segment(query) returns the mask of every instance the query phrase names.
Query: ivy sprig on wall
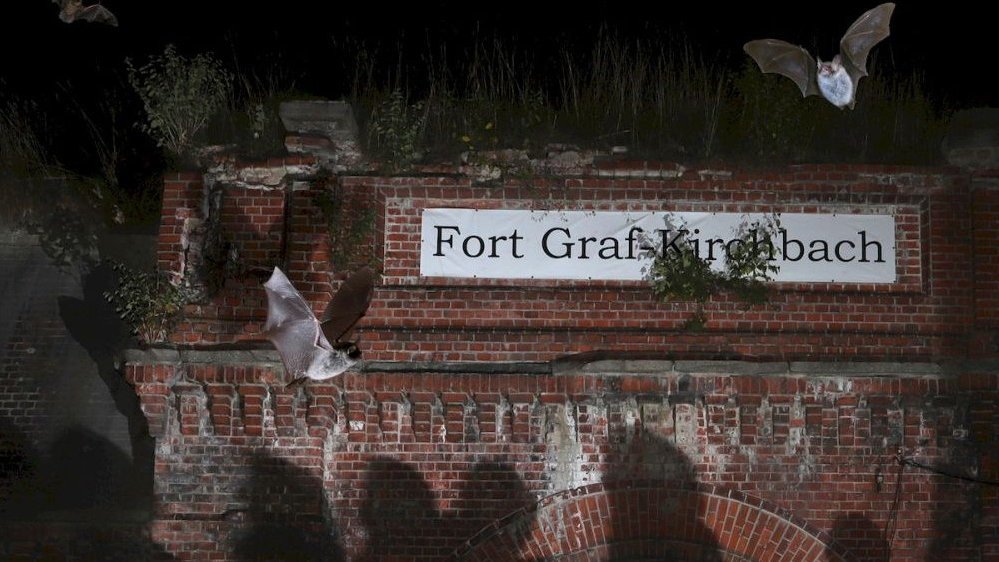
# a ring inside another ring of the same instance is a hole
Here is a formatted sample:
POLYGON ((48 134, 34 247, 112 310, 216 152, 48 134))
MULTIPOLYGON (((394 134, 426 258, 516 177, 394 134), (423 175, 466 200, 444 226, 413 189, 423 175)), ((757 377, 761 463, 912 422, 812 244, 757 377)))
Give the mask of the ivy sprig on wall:
POLYGON ((780 269, 775 260, 779 251, 769 242, 780 231, 780 216, 776 213, 754 221, 744 220, 733 235, 733 243, 726 245, 726 259, 723 269, 713 268, 711 262, 699 256, 687 234, 688 230, 682 222, 671 214, 666 217, 667 227, 672 231, 681 233, 674 244, 667 248, 654 247, 650 251, 653 258, 644 275, 650 283, 654 295, 663 302, 685 301, 698 303, 698 309, 692 325, 702 327, 707 320, 702 307, 712 296, 724 292, 728 292, 750 305, 766 303, 768 295, 767 282, 773 279, 780 269))
POLYGON ((319 185, 322 187, 313 200, 322 213, 326 223, 332 265, 338 269, 349 269, 357 263, 370 245, 370 238, 375 229, 376 211, 368 202, 357 197, 350 197, 341 186, 322 178, 319 185))

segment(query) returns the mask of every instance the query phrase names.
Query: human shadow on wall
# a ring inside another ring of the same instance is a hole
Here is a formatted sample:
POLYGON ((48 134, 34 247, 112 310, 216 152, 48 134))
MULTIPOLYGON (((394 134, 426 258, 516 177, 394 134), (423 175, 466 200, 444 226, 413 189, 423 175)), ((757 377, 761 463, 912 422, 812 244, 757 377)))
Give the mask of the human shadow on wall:
POLYGON ((87 512, 142 508, 144 504, 137 490, 144 485, 134 477, 131 459, 106 438, 82 426, 72 426, 60 433, 47 453, 40 454, 8 427, 2 428, 4 434, 14 435, 14 439, 0 438, 0 456, 4 465, 0 470, 1 486, 9 491, 7 500, 0 508, 12 516, 33 518, 43 514, 60 514, 64 516, 69 512, 87 512))
POLYGON ((35 485, 37 468, 31 444, 25 434, 19 430, 7 418, 0 418, 0 518, 19 511, 23 504, 25 499, 31 496, 31 489, 35 485))
MULTIPOLYGON (((48 453, 40 453, 32 447, 28 439, 7 420, 0 419, 0 519, 15 521, 60 521, 60 533, 54 537, 38 536, 33 543, 26 545, 23 537, 18 537, 20 553, 26 559, 58 559, 62 557, 84 560, 119 561, 146 560, 171 560, 171 556, 149 538, 145 531, 145 509, 140 509, 130 524, 121 525, 122 507, 135 507, 135 484, 128 456, 107 439, 83 427, 70 427, 58 435, 48 453), (116 514, 117 525, 107 525, 109 509, 116 514)), ((0 525, 0 544, 6 543, 3 532, 8 525, 0 525)), ((0 559, 5 555, 0 547, 0 559)))
MULTIPOLYGON (((723 558, 718 542, 712 531, 701 523, 702 514, 698 513, 690 520, 688 511, 669 508, 672 501, 680 502, 691 490, 695 490, 697 481, 695 468, 686 456, 672 443, 672 439, 646 429, 638 429, 633 433, 624 435, 624 443, 614 444, 620 455, 609 467, 604 480, 609 483, 636 480, 660 489, 665 496, 658 512, 665 515, 659 521, 650 521, 654 528, 674 530, 673 537, 684 537, 676 542, 660 535, 651 540, 628 540, 609 543, 610 560, 646 560, 660 562, 679 562, 689 560, 704 562, 722 562, 723 558), (697 543, 690 541, 694 537, 703 537, 703 542, 697 543)), ((634 521, 623 520, 635 506, 613 505, 615 496, 611 495, 610 511, 619 517, 610 522, 613 537, 625 536, 634 521)))
MULTIPOLYGON (((459 507, 448 524, 454 527, 460 538, 467 539, 491 523, 507 517, 514 518, 520 528, 529 528, 533 521, 536 512, 529 509, 536 504, 537 499, 532 495, 512 464, 504 462, 481 462, 476 465, 463 483, 459 496, 459 507)), ((515 536, 525 539, 519 533, 515 536)))
MULTIPOLYGON (((407 464, 388 457, 377 457, 369 463, 366 476, 365 497, 360 514, 367 537, 367 549, 358 560, 376 562, 411 560, 414 552, 437 553, 442 560, 461 543, 489 524, 534 505, 536 499, 530 493, 513 466, 505 462, 484 461, 476 464, 468 474, 446 470, 435 479, 440 489, 435 493, 419 471, 407 464), (444 507, 438 510, 438 498, 444 507), (459 482, 455 488, 451 482, 459 482)), ((531 520, 523 519, 525 525, 531 520)))
MULTIPOLYGON (((884 538, 884 531, 876 525, 864 513, 845 513, 837 516, 831 531, 833 539, 851 555, 853 560, 860 562, 883 562, 891 559, 884 538)), ((830 560, 839 559, 840 553, 836 552, 831 548, 827 548, 827 554, 830 560)))
POLYGON ((114 274, 109 264, 103 263, 88 271, 83 279, 83 299, 61 295, 58 300, 60 316, 71 337, 84 348, 95 364, 99 376, 108 390, 117 410, 127 421, 133 461, 133 473, 129 478, 142 486, 134 491, 147 505, 151 505, 153 462, 155 441, 149 434, 147 421, 141 410, 139 399, 133 387, 127 383, 115 363, 115 356, 128 342, 130 334, 128 328, 106 302, 103 293, 113 287, 114 274))
MULTIPOLYGON (((989 542, 987 531, 984 532, 989 493, 994 491, 960 479, 937 474, 931 475, 933 506, 933 537, 928 544, 927 560, 962 560, 975 558, 989 542)), ((951 451, 952 458, 961 459, 960 462, 940 463, 939 468, 951 474, 970 476, 968 467, 981 466, 978 461, 978 453, 967 446, 957 445, 951 451)), ((903 495, 907 491, 903 485, 903 495)), ((986 436, 982 441, 990 438, 986 436)), ((914 471, 919 469, 909 468, 914 471)))
POLYGON ((334 522, 330 518, 321 474, 316 475, 283 459, 262 454, 253 457, 251 467, 252 475, 242 494, 247 505, 235 518, 248 524, 244 531, 237 533, 233 551, 237 560, 246 561, 270 560, 322 562, 340 562, 345 559, 334 522))
POLYGON ((42 471, 45 489, 49 496, 49 505, 59 510, 118 508, 125 507, 141 507, 146 503, 140 492, 143 482, 134 474, 132 459, 104 437, 84 427, 76 426, 63 431, 53 443, 42 471))
POLYGON ((367 540, 367 549, 358 559, 364 562, 387 562, 411 559, 414 549, 431 548, 440 542, 442 533, 447 531, 441 523, 434 494, 420 472, 406 464, 387 457, 377 457, 368 464, 365 485, 365 499, 360 511, 360 517, 365 529, 367 540))

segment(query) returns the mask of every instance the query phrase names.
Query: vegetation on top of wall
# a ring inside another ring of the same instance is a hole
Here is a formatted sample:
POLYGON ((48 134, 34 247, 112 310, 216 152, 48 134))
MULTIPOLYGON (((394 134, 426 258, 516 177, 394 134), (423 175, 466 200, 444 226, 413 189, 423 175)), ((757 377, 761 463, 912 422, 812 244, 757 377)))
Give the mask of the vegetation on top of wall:
POLYGON ((155 139, 158 144, 174 155, 182 157, 192 153, 194 136, 204 128, 213 115, 231 99, 232 76, 215 57, 209 54, 200 54, 189 59, 179 54, 173 45, 168 45, 162 55, 154 55, 142 66, 137 67, 126 60, 129 82, 141 99, 146 115, 141 127, 155 139))
POLYGON ((735 72, 723 57, 713 60, 687 42, 667 39, 660 41, 631 40, 603 31, 588 53, 564 49, 559 59, 545 66, 515 45, 497 39, 481 41, 462 55, 429 49, 416 65, 376 66, 374 54, 355 44, 351 97, 370 152, 392 157, 378 131, 386 103, 399 98, 422 110, 417 147, 409 153, 424 155, 427 161, 446 160, 463 151, 502 148, 534 150, 553 142, 599 149, 624 146, 635 156, 686 161, 725 159, 741 163, 775 163, 811 161, 918 163, 938 163, 947 112, 935 106, 923 91, 920 76, 894 76, 874 59, 871 75, 862 81, 855 110, 839 110, 819 96, 802 98, 792 82, 780 76, 762 73, 749 59, 735 72))
POLYGON ((228 153, 253 161, 279 156, 286 154, 285 141, 286 132, 279 116, 280 104, 285 101, 319 99, 314 95, 296 89, 296 79, 287 73, 281 60, 272 60, 256 67, 245 67, 237 58, 231 62, 234 79, 231 94, 206 125, 195 137, 195 144, 199 147, 222 147, 228 153))
POLYGON ((42 249, 54 265, 61 268, 75 267, 85 270, 96 263, 99 237, 109 228, 145 224, 159 219, 161 182, 158 175, 141 175, 138 180, 122 167, 123 153, 132 149, 116 123, 115 98, 111 92, 105 102, 94 107, 83 107, 64 89, 54 93, 74 118, 88 142, 74 143, 75 150, 94 163, 87 172, 78 172, 55 157, 54 140, 62 137, 62 128, 55 125, 48 112, 36 101, 24 101, 14 96, 0 97, 0 225, 37 236, 42 249))
MULTIPOLYGON (((340 79, 353 105, 367 154, 388 161, 387 171, 398 172, 417 162, 453 161, 463 153, 473 163, 479 151, 512 148, 540 158, 550 144, 609 150, 623 145, 631 157, 683 161, 726 160, 739 166, 807 161, 873 162, 930 164, 939 162, 947 111, 927 98, 919 76, 896 76, 875 58, 870 76, 862 81, 855 110, 839 110, 817 96, 803 99, 787 78, 764 74, 741 53, 705 53, 690 42, 667 36, 655 40, 626 38, 603 30, 588 49, 565 45, 555 58, 537 57, 529 47, 505 39, 477 37, 464 52, 448 51, 446 42, 430 43, 423 50, 397 49, 398 64, 378 59, 376 48, 348 40, 337 44, 345 67, 340 79), (742 67, 730 63, 743 57, 742 67)), ((18 183, 54 176, 66 178, 71 190, 102 217, 105 225, 150 223, 158 220, 161 178, 173 155, 174 163, 194 165, 207 147, 219 147, 252 159, 283 155, 285 133, 277 112, 280 101, 305 97, 294 92, 294 80, 279 62, 249 68, 233 59, 224 63, 208 53, 185 57, 170 45, 140 66, 127 62, 100 83, 102 91, 87 102, 84 84, 60 84, 44 99, 21 97, 0 89, 0 219, 46 233, 60 248, 70 235, 47 199, 18 183), (132 126, 137 118, 148 137, 132 126)), ((77 239, 93 238, 84 231, 77 239)))
POLYGON ((393 90, 388 97, 376 106, 371 113, 368 129, 369 143, 384 153, 390 162, 397 167, 403 169, 422 158, 423 154, 420 148, 422 136, 425 128, 427 113, 424 109, 424 102, 418 102, 410 104, 400 90, 393 90))

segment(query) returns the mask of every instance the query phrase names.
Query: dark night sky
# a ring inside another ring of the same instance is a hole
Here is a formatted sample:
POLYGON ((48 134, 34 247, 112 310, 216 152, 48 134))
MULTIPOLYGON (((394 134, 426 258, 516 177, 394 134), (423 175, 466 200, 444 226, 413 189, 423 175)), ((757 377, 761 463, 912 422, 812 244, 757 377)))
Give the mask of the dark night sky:
MULTIPOLYGON (((695 2, 684 4, 665 2, 598 1, 594 3, 493 2, 485 3, 440 1, 399 5, 377 2, 311 2, 291 0, 263 3, 214 0, 200 1, 143 2, 135 0, 106 0, 102 3, 118 15, 120 28, 85 23, 65 24, 57 19, 58 7, 48 0, 15 0, 6 4, 0 43, 0 75, 10 89, 28 94, 45 90, 61 80, 79 81, 97 70, 120 69, 126 55, 143 60, 147 54, 160 52, 167 43, 176 43, 184 54, 209 49, 224 57, 237 50, 244 65, 277 57, 295 75, 301 88, 326 97, 340 95, 334 74, 338 69, 332 37, 356 36, 393 39, 403 31, 410 40, 432 34, 459 48, 479 29, 480 36, 493 30, 532 45, 537 56, 547 56, 553 46, 586 42, 604 23, 628 36, 651 36, 682 31, 706 58, 720 58, 737 64, 744 60, 741 45, 752 38, 777 37, 832 55, 845 28, 874 2, 841 2, 831 14, 824 11, 829 3, 799 2, 695 2)), ((922 71, 932 91, 958 106, 997 104, 996 89, 966 69, 979 58, 995 56, 994 37, 996 29, 981 2, 949 2, 944 12, 938 3, 898 1, 892 23, 892 36, 874 51, 899 72, 922 71)))

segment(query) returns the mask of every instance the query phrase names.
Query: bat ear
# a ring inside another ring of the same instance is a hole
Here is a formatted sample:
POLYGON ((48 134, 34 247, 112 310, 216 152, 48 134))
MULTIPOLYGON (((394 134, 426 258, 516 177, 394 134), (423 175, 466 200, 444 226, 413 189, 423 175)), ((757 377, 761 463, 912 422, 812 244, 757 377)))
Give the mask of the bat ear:
POLYGON ((838 66, 842 64, 841 61, 841 56, 838 54, 833 57, 832 61, 832 64, 838 66))

